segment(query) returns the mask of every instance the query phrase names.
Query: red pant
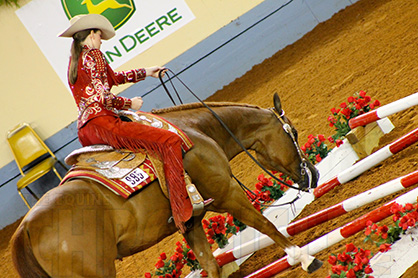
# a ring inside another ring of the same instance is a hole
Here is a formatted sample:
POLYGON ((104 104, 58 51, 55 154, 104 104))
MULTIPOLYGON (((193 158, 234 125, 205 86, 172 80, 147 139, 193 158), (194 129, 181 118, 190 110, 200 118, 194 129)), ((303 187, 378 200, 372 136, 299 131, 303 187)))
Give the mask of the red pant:
POLYGON ((179 221, 184 222, 192 215, 192 209, 190 201, 183 202, 188 196, 185 187, 183 172, 182 149, 181 150, 182 140, 177 134, 170 131, 141 124, 134 122, 123 122, 120 118, 111 116, 102 116, 91 119, 78 132, 80 142, 84 146, 99 144, 106 144, 118 149, 125 148, 134 151, 141 149, 145 149, 152 154, 158 155, 163 161, 166 179, 170 194, 170 200, 173 211, 173 218, 179 226, 179 221), (190 205, 187 209, 183 205, 190 205))

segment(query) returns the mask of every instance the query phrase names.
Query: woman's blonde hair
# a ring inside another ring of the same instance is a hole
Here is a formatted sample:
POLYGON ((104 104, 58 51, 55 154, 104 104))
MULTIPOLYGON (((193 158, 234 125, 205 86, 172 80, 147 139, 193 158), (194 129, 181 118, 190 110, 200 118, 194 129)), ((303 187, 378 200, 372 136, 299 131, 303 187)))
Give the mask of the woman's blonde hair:
POLYGON ((77 74, 79 58, 83 48, 82 43, 88 36, 91 32, 92 31, 96 32, 99 30, 97 29, 90 29, 86 30, 83 30, 78 32, 73 35, 73 40, 71 48, 71 55, 70 64, 68 72, 68 77, 70 84, 75 84, 75 83, 77 79, 77 74))

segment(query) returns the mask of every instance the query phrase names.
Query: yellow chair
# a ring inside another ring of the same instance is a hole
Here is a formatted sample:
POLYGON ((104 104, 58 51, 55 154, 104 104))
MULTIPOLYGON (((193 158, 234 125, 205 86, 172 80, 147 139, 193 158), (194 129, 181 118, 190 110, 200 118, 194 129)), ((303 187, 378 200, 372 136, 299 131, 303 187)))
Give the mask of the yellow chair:
POLYGON ((20 191, 24 188, 27 187, 26 189, 38 200, 39 198, 27 186, 50 171, 53 170, 60 180, 62 180, 62 178, 55 167, 55 163, 58 162, 66 169, 67 169, 63 163, 57 159, 53 152, 50 150, 29 124, 21 123, 7 133, 7 141, 13 153, 17 165, 22 176, 17 183, 17 189, 19 194, 29 209, 31 208, 28 202, 20 191))

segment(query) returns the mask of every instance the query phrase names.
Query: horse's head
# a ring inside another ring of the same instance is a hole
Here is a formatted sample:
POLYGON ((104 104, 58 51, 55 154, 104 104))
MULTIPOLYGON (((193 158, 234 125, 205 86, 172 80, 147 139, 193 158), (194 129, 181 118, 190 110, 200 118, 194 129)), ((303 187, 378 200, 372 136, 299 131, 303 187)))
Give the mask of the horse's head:
POLYGON ((305 190, 316 187, 319 177, 319 172, 315 167, 305 156, 299 146, 297 131, 285 114, 283 110, 279 96, 275 93, 274 98, 274 108, 269 109, 272 112, 270 124, 258 134, 262 143, 263 147, 256 150, 258 159, 263 165, 272 170, 276 170, 290 176, 298 185, 300 189, 305 190))

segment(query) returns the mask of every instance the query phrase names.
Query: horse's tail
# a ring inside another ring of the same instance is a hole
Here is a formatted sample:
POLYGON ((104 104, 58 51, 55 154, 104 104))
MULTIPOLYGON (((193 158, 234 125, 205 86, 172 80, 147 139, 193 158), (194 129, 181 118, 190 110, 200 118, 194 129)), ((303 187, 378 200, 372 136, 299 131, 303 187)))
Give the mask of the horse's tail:
POLYGON ((21 277, 30 278, 45 278, 50 277, 45 271, 39 263, 34 255, 32 247, 30 243, 29 234, 23 222, 18 228, 14 234, 11 240, 11 252, 12 258, 15 268, 21 277))

